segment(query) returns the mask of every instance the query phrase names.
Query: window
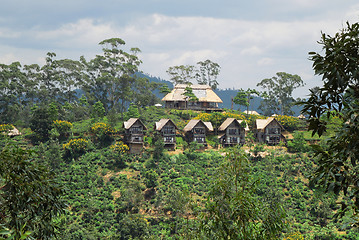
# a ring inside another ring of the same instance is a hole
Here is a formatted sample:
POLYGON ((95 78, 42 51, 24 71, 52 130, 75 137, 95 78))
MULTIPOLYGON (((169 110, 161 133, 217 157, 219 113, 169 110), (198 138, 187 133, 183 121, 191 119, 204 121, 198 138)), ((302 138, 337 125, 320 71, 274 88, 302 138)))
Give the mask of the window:
POLYGON ((236 135, 237 133, 237 129, 235 128, 229 128, 228 130, 228 134, 231 135, 236 135))
POLYGON ((239 138, 237 137, 229 137, 228 140, 229 143, 239 143, 239 138))
POLYGON ((266 132, 268 133, 266 134, 280 134, 280 128, 267 128, 266 132))
POLYGON ((195 142, 200 143, 204 143, 205 142, 205 138, 203 137, 195 137, 194 140, 195 142))
POLYGON ((167 143, 173 143, 174 142, 174 138, 172 137, 164 137, 164 142, 167 143))
POLYGON ((170 126, 165 126, 167 127, 164 127, 162 131, 163 131, 163 134, 175 134, 174 127, 170 126))
POLYGON ((194 134, 205 134, 205 129, 203 128, 194 128, 193 131, 194 134))
POLYGON ((138 126, 140 127, 133 127, 130 129, 130 133, 133 134, 142 134, 142 126, 138 126))

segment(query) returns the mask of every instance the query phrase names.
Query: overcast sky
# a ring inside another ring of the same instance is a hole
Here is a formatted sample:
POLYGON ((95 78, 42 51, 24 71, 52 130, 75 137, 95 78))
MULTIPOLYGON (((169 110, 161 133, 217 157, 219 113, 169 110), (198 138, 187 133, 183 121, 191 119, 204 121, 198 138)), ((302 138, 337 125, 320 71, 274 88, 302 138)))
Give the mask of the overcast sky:
POLYGON ((297 97, 305 97, 308 93, 308 89, 321 84, 320 77, 314 76, 307 52, 321 50, 321 46, 316 42, 320 39, 321 31, 333 35, 344 26, 346 21, 357 22, 359 18, 359 4, 357 0, 255 0, 251 1, 235 0, 103 0, 32 0, 6 0, 1 3, 0 14, 0 63, 8 64, 19 60, 22 64, 43 63, 47 52, 55 52, 58 59, 69 58, 77 60, 83 55, 89 60, 102 51, 98 43, 104 39, 116 37, 122 38, 126 43, 125 50, 135 46, 141 49, 142 71, 151 75, 165 79, 169 78, 165 71, 171 66, 180 65, 194 65, 199 61, 209 59, 221 65, 221 71, 218 80, 220 88, 254 88, 262 79, 271 77, 281 71, 301 76, 306 86, 293 93, 297 97))

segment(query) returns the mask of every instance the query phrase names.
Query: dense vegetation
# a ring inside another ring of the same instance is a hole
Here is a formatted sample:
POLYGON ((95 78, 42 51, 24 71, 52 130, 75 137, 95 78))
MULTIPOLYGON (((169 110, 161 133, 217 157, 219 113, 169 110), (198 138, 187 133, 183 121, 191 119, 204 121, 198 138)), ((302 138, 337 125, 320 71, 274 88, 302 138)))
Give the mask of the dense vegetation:
MULTIPOLYGON (((208 114, 191 111, 164 110, 160 108, 150 107, 140 109, 133 105, 124 114, 124 119, 131 117, 140 117, 148 127, 145 150, 141 155, 129 155, 127 146, 122 143, 122 120, 111 122, 108 117, 95 117, 72 123, 66 120, 53 120, 51 112, 58 112, 58 118, 65 119, 61 109, 53 109, 52 106, 34 109, 32 113, 37 119, 41 119, 44 123, 34 128, 20 128, 23 135, 11 138, 2 135, 2 146, 12 143, 34 150, 36 164, 45 165, 63 188, 62 200, 66 205, 65 212, 53 219, 53 224, 57 226, 56 234, 62 239, 207 239, 221 238, 219 231, 213 232, 210 219, 216 212, 212 205, 216 200, 216 186, 220 185, 219 170, 229 161, 224 157, 232 151, 244 151, 244 156, 249 159, 246 168, 247 178, 240 180, 240 184, 250 184, 247 197, 253 205, 252 211, 258 211, 259 216, 282 222, 280 234, 274 235, 274 239, 302 237, 306 239, 358 239, 359 233, 350 228, 350 218, 346 217, 340 221, 333 221, 333 216, 338 209, 337 196, 325 193, 320 189, 310 188, 308 179, 315 166, 307 141, 319 141, 324 138, 312 138, 303 130, 304 124, 296 118, 282 116, 279 120, 293 133, 294 139, 288 142, 288 148, 283 145, 275 147, 254 144, 252 139, 248 138, 247 143, 241 150, 219 149, 215 136, 208 136, 209 150, 201 150, 197 144, 187 144, 179 133, 177 148, 174 152, 164 150, 161 141, 154 141, 154 131, 152 125, 161 118, 170 117, 181 129, 190 118, 198 118, 213 122, 214 126, 227 117, 234 117, 252 122, 257 116, 246 116, 234 111, 208 114), (276 210, 274 215, 263 210, 268 207, 276 210), (279 209, 285 209, 282 220, 279 209), (254 204, 259 200, 262 205, 254 204), (43 111, 40 116, 39 109, 43 111)), ((237 206, 230 198, 227 206, 237 206)), ((25 229, 35 232, 29 225, 25 229)), ((12 128, 5 125, 1 126, 5 129, 12 128)), ((115 119, 121 119, 120 113, 115 119)))

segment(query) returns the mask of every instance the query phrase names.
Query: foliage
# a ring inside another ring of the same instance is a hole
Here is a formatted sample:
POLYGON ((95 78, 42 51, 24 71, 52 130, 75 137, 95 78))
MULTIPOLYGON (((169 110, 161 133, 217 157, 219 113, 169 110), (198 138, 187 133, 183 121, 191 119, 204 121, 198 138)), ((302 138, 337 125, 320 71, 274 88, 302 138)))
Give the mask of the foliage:
POLYGON ((32 114, 30 122, 30 126, 31 130, 35 133, 35 140, 43 142, 47 141, 49 138, 49 131, 51 130, 53 121, 51 118, 50 112, 48 107, 43 106, 35 109, 32 114))
POLYGON ((0 133, 6 133, 11 130, 15 128, 14 127, 12 124, 0 124, 0 133))
MULTIPOLYGON (((346 196, 341 203, 341 210, 337 215, 343 217, 345 212, 352 209, 355 216, 359 210, 359 193, 358 188, 359 184, 358 173, 359 149, 358 142, 359 130, 359 120, 358 116, 359 108, 359 92, 358 85, 359 79, 357 62, 359 58, 358 48, 359 40, 359 23, 351 24, 347 23, 346 27, 333 36, 323 33, 319 42, 322 46, 324 54, 310 52, 310 58, 313 62, 313 68, 316 74, 322 76, 323 86, 319 88, 311 89, 309 100, 303 102, 304 106, 303 111, 310 116, 309 123, 309 130, 313 130, 313 134, 318 133, 320 137, 327 129, 328 122, 332 116, 338 116, 342 121, 335 135, 329 138, 324 146, 315 146, 314 150, 317 156, 318 166, 312 178, 313 183, 316 183, 337 194, 342 193, 346 196)), ((359 222, 354 220, 357 227, 359 222)))
POLYGON ((294 75, 283 72, 279 72, 273 77, 268 79, 264 79, 256 85, 260 87, 267 90, 266 94, 261 96, 265 98, 261 103, 260 109, 264 111, 265 115, 271 115, 274 113, 282 115, 292 115, 293 113, 291 109, 292 104, 294 101, 292 94, 293 90, 299 87, 304 86, 302 79, 298 75, 294 75))
POLYGON ((26 231, 32 231, 35 238, 48 239, 54 236, 56 225, 53 220, 55 218, 64 211, 65 205, 61 197, 64 192, 62 188, 46 168, 36 163, 36 156, 34 152, 30 150, 26 150, 14 145, 7 145, 0 151, 0 178, 1 182, 0 195, 0 204, 2 208, 0 223, 13 230, 15 239, 20 239, 20 236, 26 231))
POLYGON ((97 101, 97 103, 96 101, 92 107, 92 114, 91 114, 93 118, 99 118, 104 117, 105 113, 105 111, 106 111, 102 102, 101 101, 97 101))
POLYGON ((97 122, 92 125, 90 129, 91 133, 93 133, 96 141, 100 143, 102 145, 109 143, 112 141, 112 136, 114 133, 114 132, 113 128, 109 125, 103 122, 97 122))
POLYGON ((292 141, 288 141, 287 146, 289 152, 305 152, 309 151, 310 147, 307 143, 304 138, 304 136, 302 132, 296 132, 293 134, 293 138, 294 137, 292 141))
POLYGON ((110 146, 110 150, 111 149, 118 154, 123 154, 128 153, 129 149, 129 147, 121 141, 120 141, 110 146))
POLYGON ((145 171, 144 176, 144 182, 147 188, 153 188, 157 186, 158 184, 157 180, 158 176, 158 174, 152 169, 145 171))
POLYGON ((88 148, 89 144, 89 141, 85 139, 81 138, 77 138, 79 139, 72 139, 68 142, 62 145, 63 149, 66 151, 66 155, 70 157, 77 158, 83 154, 85 153, 88 148))
POLYGON ((57 120, 53 121, 53 125, 55 129, 56 128, 60 133, 65 133, 69 132, 72 128, 73 127, 72 123, 71 123, 67 121, 60 120, 57 120))
POLYGON ((198 84, 204 85, 208 85, 213 89, 217 89, 218 84, 217 79, 220 72, 220 65, 217 63, 210 61, 212 60, 206 59, 208 60, 196 62, 199 66, 199 68, 197 71, 196 76, 198 84))
POLYGON ((170 81, 175 85, 180 84, 188 84, 192 81, 191 80, 195 78, 194 67, 195 66, 189 65, 181 65, 179 66, 173 66, 168 68, 167 73, 170 77, 170 81))
POLYGON ((285 130, 290 131, 298 130, 302 125, 302 124, 301 120, 297 118, 292 116, 282 115, 278 115, 275 117, 278 122, 283 126, 285 130))
POLYGON ((283 208, 273 199, 259 199, 255 197, 256 184, 251 177, 249 163, 245 153, 233 148, 232 152, 227 152, 226 160, 220 169, 218 176, 213 185, 210 192, 206 207, 208 212, 205 216, 203 229, 209 238, 214 239, 277 239, 280 235, 285 226, 285 213, 283 208))

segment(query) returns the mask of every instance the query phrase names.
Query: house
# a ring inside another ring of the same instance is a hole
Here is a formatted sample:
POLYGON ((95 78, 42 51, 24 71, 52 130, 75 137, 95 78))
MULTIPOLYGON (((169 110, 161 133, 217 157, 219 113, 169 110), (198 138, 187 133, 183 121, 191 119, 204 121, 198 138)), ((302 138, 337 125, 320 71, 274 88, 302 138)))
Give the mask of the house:
POLYGON ((218 107, 218 103, 223 103, 223 102, 212 89, 209 85, 195 85, 179 84, 174 87, 174 89, 169 93, 161 100, 165 102, 165 108, 178 109, 187 109, 205 111, 216 111, 220 110, 218 107), (191 101, 184 95, 186 87, 191 87, 193 94, 199 99, 196 101, 191 101))
POLYGON ((242 112, 245 114, 257 115, 261 115, 257 112, 255 111, 248 111, 246 110, 242 112))
POLYGON ((203 146, 207 146, 206 140, 206 136, 208 133, 213 131, 213 127, 211 123, 209 122, 204 122, 201 120, 197 120, 193 119, 189 121, 189 122, 184 128, 185 136, 187 141, 190 142, 195 142, 205 145, 203 146))
POLYGON ((126 122, 124 122, 123 126, 125 130, 125 137, 124 142, 128 145, 130 149, 130 153, 136 153, 134 154, 140 153, 142 152, 144 141, 144 131, 148 129, 146 127, 139 118, 131 118, 126 122))
POLYGON ((266 119, 256 119, 255 126, 255 137, 258 142, 263 142, 267 144, 274 145, 278 144, 282 141, 285 141, 285 137, 281 134, 284 129, 283 127, 274 117, 270 117, 266 119))
POLYGON ((155 129, 160 135, 163 139, 164 144, 165 148, 175 149, 176 143, 176 130, 178 129, 174 122, 172 120, 168 119, 161 119, 161 120, 155 123, 155 129))
POLYGON ((241 120, 238 120, 234 118, 227 118, 221 125, 218 129, 219 135, 218 137, 222 146, 231 146, 245 143, 245 139, 246 131, 250 131, 245 121, 241 120))

